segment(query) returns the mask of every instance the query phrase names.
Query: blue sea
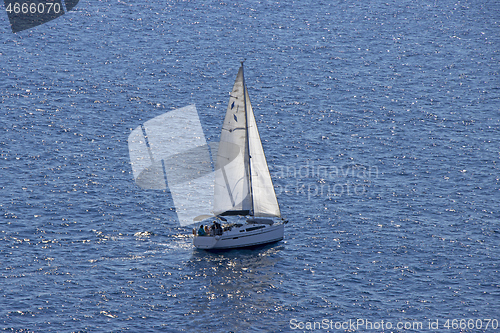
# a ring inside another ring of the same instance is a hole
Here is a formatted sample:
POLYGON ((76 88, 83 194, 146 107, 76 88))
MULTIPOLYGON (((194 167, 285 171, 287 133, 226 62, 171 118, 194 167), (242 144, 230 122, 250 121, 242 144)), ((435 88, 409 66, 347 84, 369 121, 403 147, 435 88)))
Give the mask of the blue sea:
POLYGON ((174 1, 82 0, 71 12, 42 25, 13 34, 3 4, 0 8, 0 329, 7 332, 496 332, 500 331, 500 2, 492 0, 388 1, 174 1), (207 141, 218 141, 232 86, 241 61, 245 59, 245 77, 283 217, 288 220, 283 242, 254 249, 208 252, 193 248, 190 227, 180 227, 170 190, 143 190, 134 183, 127 140, 132 130, 159 115, 194 103, 207 141))

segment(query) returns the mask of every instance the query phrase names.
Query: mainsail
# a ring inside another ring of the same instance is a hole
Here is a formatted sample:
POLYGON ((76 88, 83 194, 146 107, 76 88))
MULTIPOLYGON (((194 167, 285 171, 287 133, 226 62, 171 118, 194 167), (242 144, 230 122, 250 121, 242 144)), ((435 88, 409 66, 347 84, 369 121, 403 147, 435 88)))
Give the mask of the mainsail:
POLYGON ((221 133, 216 163, 214 198, 214 214, 219 215, 226 215, 249 214, 251 207, 251 200, 249 183, 247 155, 246 150, 247 145, 245 104, 243 91, 244 87, 243 70, 240 68, 231 93, 227 110, 221 133))
POLYGON ((221 134, 216 163, 214 201, 214 215, 250 215, 262 217, 279 217, 280 213, 278 204, 254 116, 253 111, 245 84, 242 64, 239 70, 232 90, 221 134))

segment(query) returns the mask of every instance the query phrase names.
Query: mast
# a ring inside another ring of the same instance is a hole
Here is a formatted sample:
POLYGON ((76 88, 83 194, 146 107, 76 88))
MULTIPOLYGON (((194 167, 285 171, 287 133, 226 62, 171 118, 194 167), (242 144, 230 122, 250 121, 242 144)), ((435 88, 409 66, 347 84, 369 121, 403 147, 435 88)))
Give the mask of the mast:
POLYGON ((251 208, 249 216, 253 216, 254 214, 253 191, 252 186, 252 178, 250 157, 250 143, 248 130, 249 124, 248 114, 247 107, 247 101, 246 97, 247 93, 246 82, 245 84, 243 65, 244 61, 245 60, 241 61, 241 65, 243 77, 243 87, 244 107, 246 127, 246 158, 248 163, 246 163, 248 174, 248 185, 249 187, 250 203, 251 208))

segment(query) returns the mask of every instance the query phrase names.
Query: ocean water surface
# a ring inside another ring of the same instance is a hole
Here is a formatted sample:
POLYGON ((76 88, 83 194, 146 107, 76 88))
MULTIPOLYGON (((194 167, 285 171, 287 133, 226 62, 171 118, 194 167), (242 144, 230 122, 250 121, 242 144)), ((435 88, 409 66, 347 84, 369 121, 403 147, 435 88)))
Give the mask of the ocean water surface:
POLYGON ((500 4, 496 1, 257 1, 235 2, 213 1, 83 1, 65 16, 29 30, 12 33, 3 5, 0 23, 0 329, 9 332, 280 332, 303 331, 334 332, 494 332, 500 321, 500 75, 500 4), (134 182, 126 141, 133 128, 171 110, 195 103, 207 142, 218 141, 230 91, 239 66, 244 58, 246 81, 283 216, 288 220, 284 241, 260 248, 211 253, 193 248, 190 227, 180 227, 169 190, 141 190, 134 182))

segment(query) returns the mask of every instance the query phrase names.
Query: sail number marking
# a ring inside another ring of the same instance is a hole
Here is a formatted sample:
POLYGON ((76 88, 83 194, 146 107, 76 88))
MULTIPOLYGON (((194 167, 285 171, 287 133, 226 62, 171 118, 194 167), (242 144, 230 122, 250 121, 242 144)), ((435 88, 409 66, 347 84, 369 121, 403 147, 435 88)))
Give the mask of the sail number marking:
POLYGON ((43 13, 49 14, 52 10, 52 12, 57 14, 61 12, 61 5, 58 3, 32 3, 24 2, 22 3, 16 2, 14 3, 9 3, 6 8, 6 10, 9 14, 13 13, 18 14, 45 14, 43 13))

